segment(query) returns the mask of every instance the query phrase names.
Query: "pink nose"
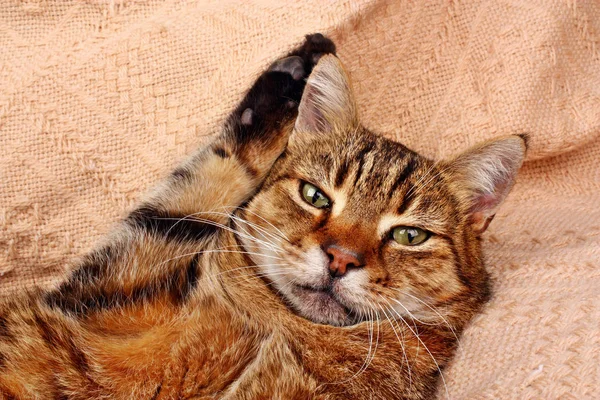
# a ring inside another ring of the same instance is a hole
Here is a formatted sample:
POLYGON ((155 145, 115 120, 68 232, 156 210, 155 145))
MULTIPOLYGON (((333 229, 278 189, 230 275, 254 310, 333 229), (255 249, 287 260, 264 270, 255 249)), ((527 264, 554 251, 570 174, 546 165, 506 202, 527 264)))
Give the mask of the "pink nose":
POLYGON ((325 251, 329 258, 329 272, 332 277, 340 277, 346 274, 349 269, 360 267, 362 266, 358 255, 351 251, 334 245, 326 247, 325 251))

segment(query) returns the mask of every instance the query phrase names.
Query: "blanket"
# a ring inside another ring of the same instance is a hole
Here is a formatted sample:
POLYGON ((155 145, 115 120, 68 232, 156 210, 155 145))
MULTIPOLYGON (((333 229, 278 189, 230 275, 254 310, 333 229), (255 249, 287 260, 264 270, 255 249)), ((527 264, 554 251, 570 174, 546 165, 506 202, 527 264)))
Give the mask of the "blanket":
POLYGON ((600 78, 600 5, 597 1, 519 0, 508 1, 306 0, 301 2, 210 0, 8 0, 0 8, 0 295, 9 296, 31 286, 53 286, 73 264, 72 260, 90 250, 149 189, 198 146, 208 141, 258 73, 276 58, 301 42, 306 33, 322 32, 331 36, 338 44, 339 54, 353 80, 364 125, 433 158, 443 158, 485 139, 507 134, 527 133, 531 136, 529 154, 512 192, 484 237, 487 267, 493 276, 494 295, 487 309, 466 329, 456 358, 443 375, 451 399, 600 399, 600 78))

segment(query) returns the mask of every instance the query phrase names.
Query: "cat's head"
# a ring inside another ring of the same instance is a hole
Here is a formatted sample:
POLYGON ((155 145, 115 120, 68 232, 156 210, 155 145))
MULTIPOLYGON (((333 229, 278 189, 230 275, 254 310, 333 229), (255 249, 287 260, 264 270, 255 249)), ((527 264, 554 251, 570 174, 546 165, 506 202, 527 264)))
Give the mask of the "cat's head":
POLYGON ((448 160, 433 162, 398 143, 372 133, 360 125, 350 84, 339 60, 329 54, 321 59, 309 78, 299 109, 299 114, 286 151, 275 165, 261 190, 248 205, 243 217, 249 222, 238 227, 257 239, 242 234, 243 243, 265 279, 297 313, 315 322, 337 325, 348 325, 361 320, 403 316, 435 320, 451 310, 468 317, 488 297, 488 277, 482 263, 479 237, 510 190, 527 148, 521 136, 509 136, 482 144, 448 160))

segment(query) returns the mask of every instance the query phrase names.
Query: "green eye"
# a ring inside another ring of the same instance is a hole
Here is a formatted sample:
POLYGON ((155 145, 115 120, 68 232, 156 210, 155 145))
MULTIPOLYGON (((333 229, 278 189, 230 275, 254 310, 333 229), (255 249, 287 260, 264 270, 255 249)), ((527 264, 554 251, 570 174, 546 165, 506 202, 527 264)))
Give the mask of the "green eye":
POLYGON ((424 230, 419 228, 413 227, 400 226, 393 229, 392 234, 394 240, 399 244, 409 246, 413 246, 421 244, 427 240, 430 236, 428 232, 424 230))
POLYGON ((302 196, 306 202, 312 205, 317 208, 327 208, 330 204, 330 200, 315 186, 309 183, 304 183, 301 188, 301 192, 302 196))

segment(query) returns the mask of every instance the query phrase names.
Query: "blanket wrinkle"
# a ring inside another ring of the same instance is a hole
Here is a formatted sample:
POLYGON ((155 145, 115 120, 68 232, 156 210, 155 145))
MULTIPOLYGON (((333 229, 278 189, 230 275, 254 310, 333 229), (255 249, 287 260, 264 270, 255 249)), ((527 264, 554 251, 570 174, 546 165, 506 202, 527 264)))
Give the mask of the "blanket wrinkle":
POLYGON ((362 119, 367 127, 400 141, 427 156, 441 159, 483 140, 507 134, 529 133, 530 151, 516 185, 483 239, 487 265, 494 279, 494 299, 465 331, 457 357, 444 373, 452 399, 600 399, 600 155, 600 2, 589 0, 573 2, 531 0, 489 1, 306 0, 302 2, 211 0, 9 0, 0 6, 0 224, 0 296, 10 296, 32 286, 54 286, 77 258, 95 246, 138 199, 198 145, 209 140, 257 74, 275 58, 297 45, 308 32, 323 32, 335 39, 341 57, 354 81, 362 119))

